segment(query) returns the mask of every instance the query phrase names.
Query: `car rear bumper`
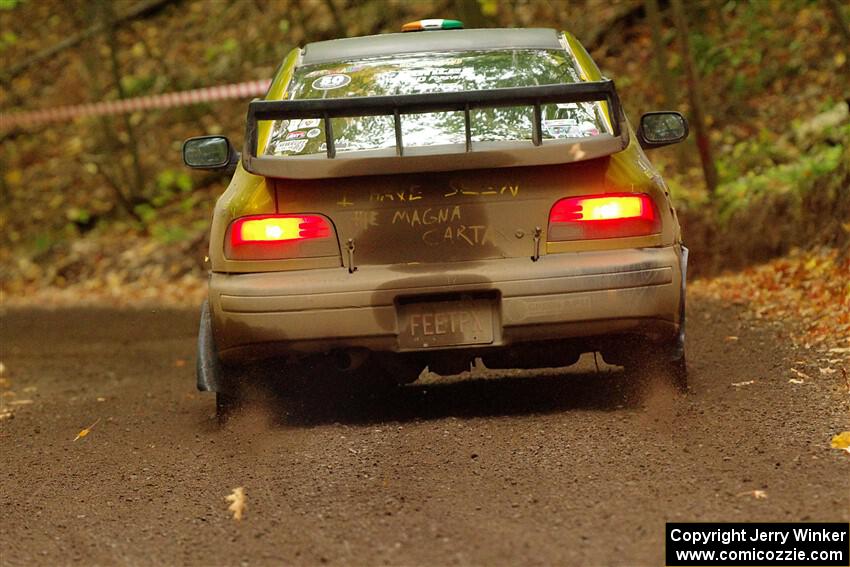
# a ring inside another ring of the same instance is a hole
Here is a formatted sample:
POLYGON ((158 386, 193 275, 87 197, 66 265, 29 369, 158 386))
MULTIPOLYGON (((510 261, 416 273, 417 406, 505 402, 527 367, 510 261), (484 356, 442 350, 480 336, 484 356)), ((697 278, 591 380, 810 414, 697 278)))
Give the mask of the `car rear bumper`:
POLYGON ((529 257, 440 264, 419 264, 384 266, 363 266, 351 274, 344 268, 245 274, 213 273, 210 280, 210 302, 215 343, 223 360, 278 354, 324 352, 339 348, 365 347, 374 351, 400 352, 397 302, 419 297, 487 294, 495 299, 493 343, 478 346, 500 347, 518 343, 624 333, 672 336, 678 331, 683 270, 682 248, 669 247, 544 255, 535 263, 529 257))

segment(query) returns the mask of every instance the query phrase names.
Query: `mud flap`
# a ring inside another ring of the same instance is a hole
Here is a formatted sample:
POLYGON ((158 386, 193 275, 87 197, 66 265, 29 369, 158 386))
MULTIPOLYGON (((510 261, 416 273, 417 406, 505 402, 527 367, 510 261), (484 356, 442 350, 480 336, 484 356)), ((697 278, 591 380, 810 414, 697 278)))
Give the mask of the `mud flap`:
POLYGON ((684 356, 685 350, 685 341, 686 311, 685 307, 686 299, 686 289, 687 285, 686 281, 687 271, 687 267, 689 251, 687 247, 682 246, 682 252, 680 266, 682 276, 681 281, 680 312, 680 326, 674 349, 672 355, 672 360, 679 360, 684 356))
POLYGON ((222 381, 222 370, 212 332, 212 322, 208 299, 202 303, 198 340, 196 366, 197 388, 201 391, 219 392, 222 381))

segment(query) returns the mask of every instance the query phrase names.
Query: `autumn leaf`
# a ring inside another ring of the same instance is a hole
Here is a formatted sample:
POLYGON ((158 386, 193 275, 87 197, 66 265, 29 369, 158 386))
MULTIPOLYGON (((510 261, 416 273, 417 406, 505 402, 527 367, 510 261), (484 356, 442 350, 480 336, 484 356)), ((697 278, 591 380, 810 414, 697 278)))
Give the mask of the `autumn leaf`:
POLYGON ((846 431, 832 437, 831 442, 831 448, 843 450, 850 454, 850 431, 846 431))
POLYGON ((244 511, 247 509, 246 498, 245 492, 243 487, 238 487, 233 489, 232 493, 224 498, 225 500, 231 503, 227 510, 233 513, 233 519, 238 521, 242 519, 244 511))
POLYGON ((808 375, 796 369, 792 368, 790 370, 798 376, 803 379, 810 379, 812 378, 808 375))
POLYGON ((93 427, 99 423, 100 419, 99 417, 93 424, 86 428, 80 431, 74 439, 73 441, 76 441, 81 438, 86 437, 91 431, 93 427))
POLYGON ((764 490, 754 489, 756 490, 747 491, 737 494, 738 497, 745 496, 751 496, 755 499, 767 499, 767 492, 764 490))
POLYGON ((731 385, 735 387, 740 387, 750 385, 755 383, 755 380, 747 380, 749 381, 745 381, 733 383, 731 385))

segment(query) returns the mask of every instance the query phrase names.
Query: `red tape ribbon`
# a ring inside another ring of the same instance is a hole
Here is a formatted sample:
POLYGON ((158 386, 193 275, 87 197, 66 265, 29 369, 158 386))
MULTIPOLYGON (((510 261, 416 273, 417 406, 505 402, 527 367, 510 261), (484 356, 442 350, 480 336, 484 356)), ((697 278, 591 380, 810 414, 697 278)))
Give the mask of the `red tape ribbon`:
POLYGON ((252 81, 149 96, 49 108, 39 110, 7 113, 0 115, 0 129, 10 129, 20 126, 24 127, 44 123, 69 120, 81 117, 108 115, 144 110, 170 108, 212 101, 259 96, 265 94, 269 87, 271 80, 252 81))

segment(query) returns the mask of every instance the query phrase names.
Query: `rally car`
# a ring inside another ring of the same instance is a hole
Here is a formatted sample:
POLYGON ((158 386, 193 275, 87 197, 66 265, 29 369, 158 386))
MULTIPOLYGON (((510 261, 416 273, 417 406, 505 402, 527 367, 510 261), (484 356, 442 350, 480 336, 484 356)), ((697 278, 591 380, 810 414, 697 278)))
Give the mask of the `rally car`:
POLYGON ((215 392, 220 417, 238 405, 250 370, 260 366, 282 389, 297 375, 316 382, 333 377, 362 388, 415 381, 424 367, 445 375, 464 370, 477 357, 489 368, 559 367, 573 364, 583 352, 597 352, 636 379, 650 371, 685 386, 684 324, 687 253, 666 185, 643 151, 686 138, 687 121, 677 112, 651 112, 641 116, 636 132, 625 115, 613 82, 605 78, 574 35, 550 29, 461 29, 460 22, 433 20, 405 25, 406 32, 315 42, 289 52, 263 99, 249 103, 242 155, 222 136, 201 136, 184 142, 184 161, 193 168, 234 170, 231 183, 216 205, 211 229, 209 297, 202 307, 197 370, 198 389, 215 392))

